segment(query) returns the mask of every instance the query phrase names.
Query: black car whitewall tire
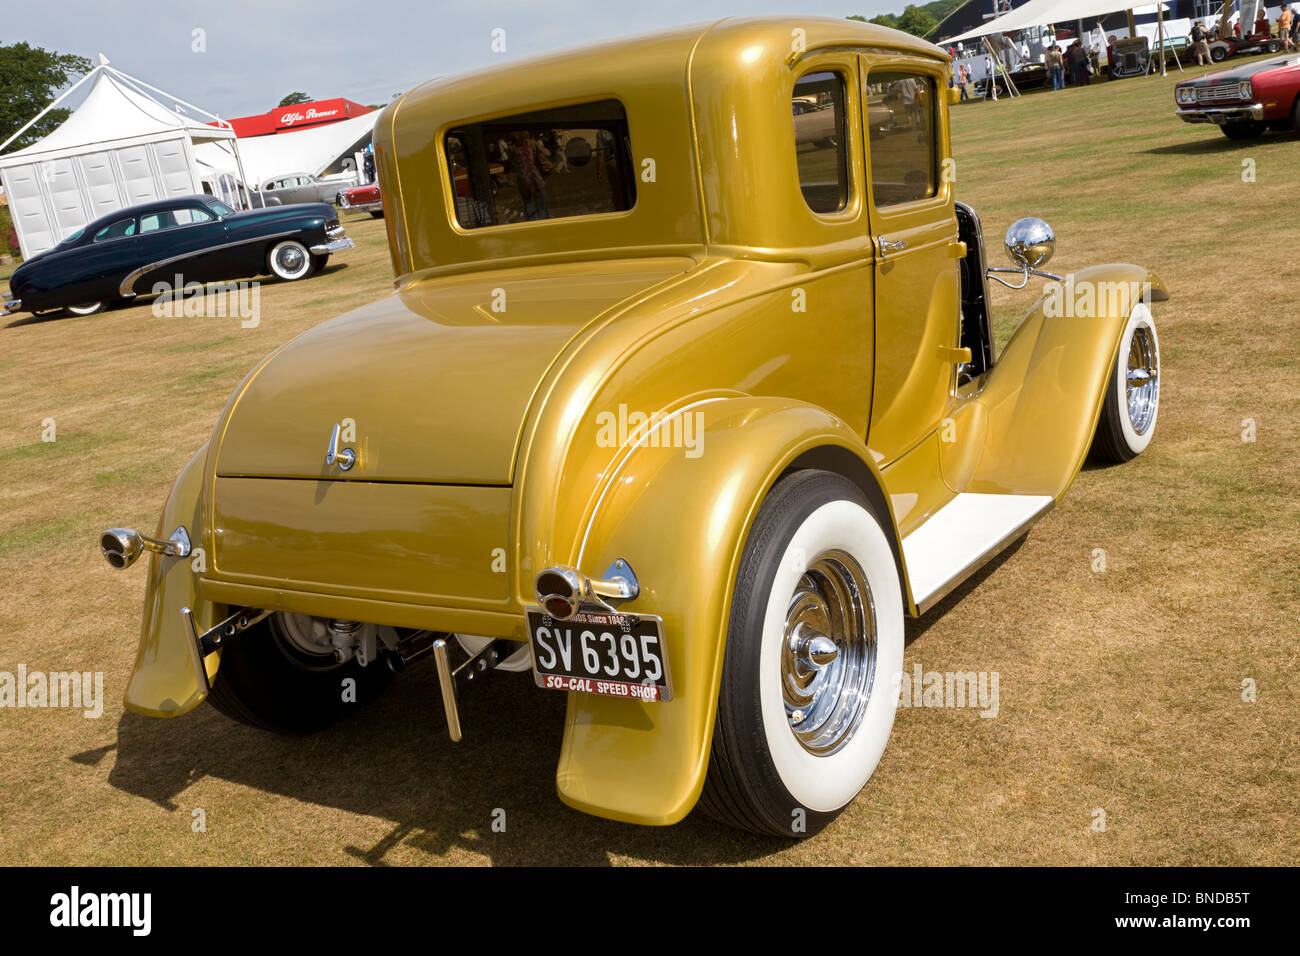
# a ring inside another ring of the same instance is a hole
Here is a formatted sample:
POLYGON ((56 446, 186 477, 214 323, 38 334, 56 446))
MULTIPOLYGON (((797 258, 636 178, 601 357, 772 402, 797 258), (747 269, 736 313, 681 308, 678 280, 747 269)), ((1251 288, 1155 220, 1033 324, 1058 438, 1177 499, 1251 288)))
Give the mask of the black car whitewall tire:
POLYGON ((100 301, 73 306, 66 306, 65 310, 73 316, 90 316, 104 311, 107 303, 100 301))
POLYGON ((1109 462, 1130 461, 1149 446, 1155 431, 1159 409, 1161 369, 1158 336, 1149 308, 1140 302, 1133 309, 1120 341, 1115 362, 1109 377, 1105 396, 1092 447, 1093 458, 1109 462))
POLYGON ((700 806, 724 822, 757 832, 792 837, 810 836, 828 824, 866 784, 883 754, 895 716, 903 653, 903 602, 896 560, 880 521, 857 486, 833 473, 803 470, 780 481, 765 500, 747 541, 733 599, 709 770, 700 806), (835 644, 834 659, 815 667, 793 648, 805 645, 805 629, 835 644))
POLYGON ((313 258, 306 245, 296 240, 285 240, 276 244, 268 253, 268 267, 275 276, 286 281, 294 281, 308 277, 314 270, 313 258))

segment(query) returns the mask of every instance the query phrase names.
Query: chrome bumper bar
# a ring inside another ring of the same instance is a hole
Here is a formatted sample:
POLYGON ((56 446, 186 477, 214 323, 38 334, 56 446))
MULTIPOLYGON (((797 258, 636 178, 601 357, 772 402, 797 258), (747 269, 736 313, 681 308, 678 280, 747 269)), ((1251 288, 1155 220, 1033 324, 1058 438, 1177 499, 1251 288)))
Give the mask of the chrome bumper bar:
POLYGON ((351 238, 344 237, 330 240, 321 244, 310 246, 310 253, 318 255, 329 254, 345 250, 354 248, 355 244, 351 238))
POLYGON ((7 315, 20 311, 22 303, 20 299, 13 298, 15 299, 5 299, 3 313, 0 314, 7 315))
POLYGON ((1263 119, 1264 107, 1260 102, 1248 105, 1217 107, 1189 107, 1176 110, 1176 115, 1188 123, 1212 123, 1221 125, 1227 122, 1251 120, 1259 121, 1263 119))

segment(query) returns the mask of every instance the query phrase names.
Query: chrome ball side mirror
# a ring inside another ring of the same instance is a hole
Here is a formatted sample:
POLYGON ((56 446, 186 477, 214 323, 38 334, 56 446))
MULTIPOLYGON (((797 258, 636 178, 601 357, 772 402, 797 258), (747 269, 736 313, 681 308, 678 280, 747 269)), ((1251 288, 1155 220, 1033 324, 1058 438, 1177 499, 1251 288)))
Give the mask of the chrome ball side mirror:
POLYGON ((1050 226, 1043 220, 1031 217, 1019 219, 1009 227, 1004 240, 1007 255, 1018 268, 1028 271, 1036 269, 1049 261, 1055 252, 1055 235, 1050 226))

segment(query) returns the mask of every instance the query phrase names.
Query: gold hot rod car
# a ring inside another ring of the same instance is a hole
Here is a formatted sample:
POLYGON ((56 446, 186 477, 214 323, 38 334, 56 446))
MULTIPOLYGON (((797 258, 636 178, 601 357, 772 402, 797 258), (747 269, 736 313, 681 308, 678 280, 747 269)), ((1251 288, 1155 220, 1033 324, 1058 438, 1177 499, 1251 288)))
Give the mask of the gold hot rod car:
POLYGON ((1088 456, 1129 460, 1151 441, 1159 406, 1159 348, 1148 302, 1168 297, 1156 276, 1134 265, 1092 266, 1049 285, 1000 354, 993 353, 987 279, 1024 288, 1052 253, 1055 239, 1041 220, 1020 220, 1007 236, 1013 267, 987 268, 978 217, 955 197, 949 169, 948 57, 935 46, 890 29, 835 19, 724 20, 424 84, 385 109, 374 131, 396 290, 390 297, 312 328, 262 360, 232 394, 210 438, 176 479, 154 538, 121 528, 104 533, 100 547, 114 568, 149 553, 143 631, 125 705, 142 715, 177 716, 207 700, 229 716, 269 730, 313 731, 375 697, 404 662, 432 656, 452 739, 462 737, 456 695, 489 670, 531 671, 539 692, 568 694, 556 785, 566 805, 638 824, 674 824, 696 807, 751 830, 799 837, 824 827, 867 783, 889 738, 899 694, 905 615, 919 616, 1053 507, 1088 456), (832 125, 817 138, 799 136, 795 102, 814 103, 832 125), (890 103, 889 123, 870 122, 870 103, 890 103))

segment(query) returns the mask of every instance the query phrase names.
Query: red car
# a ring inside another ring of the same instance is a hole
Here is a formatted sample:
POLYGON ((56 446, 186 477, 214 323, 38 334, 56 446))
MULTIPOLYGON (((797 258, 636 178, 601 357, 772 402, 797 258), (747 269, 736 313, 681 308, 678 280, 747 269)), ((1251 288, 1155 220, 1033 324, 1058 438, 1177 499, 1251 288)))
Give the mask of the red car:
POLYGON ((1283 45, 1282 40, 1266 33, 1256 33, 1246 37, 1225 37, 1208 40, 1212 60, 1217 63, 1235 55, 1247 55, 1263 53, 1279 53, 1283 45))
POLYGON ((369 212, 372 217, 377 218, 384 217, 380 189, 378 182, 344 189, 339 193, 338 202, 341 211, 369 212))
POLYGON ((1188 123, 1215 123, 1229 139, 1246 139, 1260 136, 1266 129, 1281 130, 1300 129, 1300 54, 1293 53, 1180 82, 1175 88, 1176 114, 1188 123))

